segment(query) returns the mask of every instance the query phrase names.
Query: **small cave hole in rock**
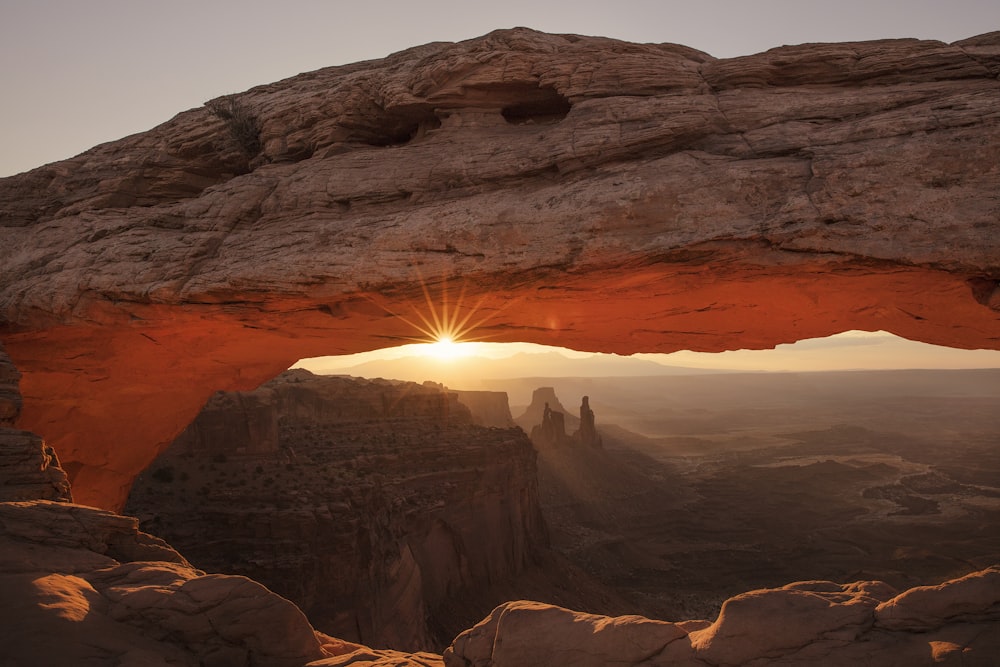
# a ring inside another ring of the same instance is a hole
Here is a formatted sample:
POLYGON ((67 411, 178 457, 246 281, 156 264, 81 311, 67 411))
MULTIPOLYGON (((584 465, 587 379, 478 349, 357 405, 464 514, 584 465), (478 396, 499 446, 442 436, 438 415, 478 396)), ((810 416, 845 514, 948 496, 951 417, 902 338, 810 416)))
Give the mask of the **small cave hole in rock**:
POLYGON ((570 111, 572 106, 569 100, 552 88, 535 88, 524 96, 523 100, 514 102, 503 107, 501 114, 508 123, 518 125, 532 123, 540 124, 557 122, 565 118, 570 111))
POLYGON ((365 132, 365 142, 373 146, 393 146, 404 145, 414 140, 421 138, 428 132, 440 128, 442 122, 435 113, 433 109, 421 106, 396 108, 379 115, 375 125, 365 132))
POLYGON ((463 342, 461 332, 441 333, 432 341, 351 355, 305 359, 254 391, 217 392, 186 429, 135 482, 126 508, 146 531, 164 538, 201 570, 247 575, 296 603, 318 630, 342 639, 403 650, 440 650, 510 596, 532 599, 559 594, 562 605, 603 614, 639 614, 654 618, 714 618, 723 600, 750 589, 859 571, 900 588, 954 576, 953 564, 990 558, 996 541, 981 531, 983 512, 1000 519, 1000 460, 995 447, 1000 431, 1000 352, 955 350, 916 343, 881 332, 852 331, 763 350, 618 356, 521 343, 463 342))

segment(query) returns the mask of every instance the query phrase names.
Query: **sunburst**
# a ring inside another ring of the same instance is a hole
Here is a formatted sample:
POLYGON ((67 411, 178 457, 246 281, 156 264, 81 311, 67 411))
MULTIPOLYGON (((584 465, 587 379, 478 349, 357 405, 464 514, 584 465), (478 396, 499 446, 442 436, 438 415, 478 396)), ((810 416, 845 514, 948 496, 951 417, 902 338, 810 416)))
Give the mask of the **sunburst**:
POLYGON ((410 306, 411 314, 407 316, 388 311, 410 326, 421 335, 406 338, 412 342, 415 353, 443 360, 451 360, 475 354, 478 342, 485 340, 492 336, 475 333, 493 316, 480 312, 488 295, 482 295, 471 307, 466 304, 466 285, 464 280, 456 300, 452 302, 447 280, 442 280, 439 299, 434 299, 425 280, 421 276, 420 281, 425 307, 410 306))

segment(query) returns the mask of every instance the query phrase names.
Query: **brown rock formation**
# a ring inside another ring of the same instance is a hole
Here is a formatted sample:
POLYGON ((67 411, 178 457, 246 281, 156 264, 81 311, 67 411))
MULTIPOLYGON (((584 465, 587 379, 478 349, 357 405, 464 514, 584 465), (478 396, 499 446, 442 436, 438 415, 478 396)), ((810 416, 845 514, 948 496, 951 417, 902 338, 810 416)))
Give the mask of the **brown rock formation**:
POLYGON ((512 417, 506 392, 461 390, 462 391, 450 390, 456 394, 460 403, 469 408, 474 422, 482 426, 498 428, 511 428, 517 426, 512 417))
POLYGON ((22 426, 41 433, 60 451, 81 501, 120 507, 132 478, 181 431, 215 390, 250 389, 305 356, 374 349, 415 335, 401 314, 423 305, 422 280, 439 299, 445 278, 464 283, 465 305, 477 304, 490 340, 524 340, 619 353, 759 347, 851 329, 888 330, 912 339, 962 347, 1000 348, 998 317, 1000 144, 1000 32, 950 44, 912 40, 795 46, 725 61, 676 45, 644 45, 515 29, 456 44, 435 43, 366 63, 325 69, 247 91, 233 99, 256 135, 237 142, 228 101, 188 111, 145 133, 108 143, 72 159, 1 180, 0 320, 4 342, 25 379, 22 426))
POLYGON ((11 428, 19 413, 21 405, 21 397, 18 386, 19 374, 7 356, 4 348, 0 344, 0 502, 41 499, 73 502, 67 475, 60 466, 54 449, 33 433, 11 428))
POLYGON ((0 428, 13 426, 21 411, 22 399, 18 385, 21 375, 9 358, 2 344, 0 344, 0 428))
MULTIPOLYGON (((196 667, 256 664, 293 667, 308 664, 414 667, 441 667, 440 656, 427 654, 407 655, 350 644, 315 632, 299 609, 287 600, 245 577, 207 574, 196 569, 163 541, 140 531, 136 519, 56 500, 71 501, 67 479, 54 460, 54 452, 32 433, 0 426, 0 586, 4 590, 0 613, 0 665, 26 667, 62 664, 171 665, 196 667)), ((4 388, 5 400, 16 407, 19 397, 15 376, 4 388)), ((5 359, 0 347, 0 370, 5 359)))
POLYGON ((330 656, 300 611, 287 601, 244 577, 206 574, 195 569, 162 541, 137 530, 137 520, 78 505, 36 501, 0 504, 0 584, 5 592, 0 610, 0 663, 21 666, 68 664, 165 664, 182 666, 262 664, 293 667, 330 656))
POLYGON ((522 414, 515 419, 516 423, 527 433, 531 433, 533 429, 544 422, 546 407, 551 411, 563 414, 563 423, 566 428, 574 429, 578 427, 577 418, 571 414, 561 403, 553 387, 538 387, 532 393, 532 398, 530 403, 522 414))
POLYGON ((72 502, 72 495, 66 474, 60 466, 54 449, 46 445, 41 438, 30 432, 0 427, 0 502, 39 499, 72 502))
POLYGON ((596 427, 595 416, 589 405, 589 396, 583 396, 579 417, 571 416, 558 399, 553 387, 541 387, 534 390, 531 402, 522 415, 516 420, 523 430, 529 433, 533 442, 540 450, 558 446, 572 446, 601 447, 601 437, 596 427), (571 435, 569 429, 574 429, 571 435))
POLYGON ((530 434, 533 442, 539 449, 562 446, 566 446, 570 443, 570 439, 566 432, 565 417, 564 413, 551 408, 548 402, 545 402, 543 409, 541 422, 532 428, 530 434))
POLYGON ((596 427, 595 419, 595 415, 589 404, 589 396, 583 396, 580 410, 580 426, 574 437, 580 445, 592 447, 600 447, 602 443, 601 437, 596 427))
MULTIPOLYGON (((469 410, 457 402, 457 394, 434 385, 330 376, 290 370, 255 391, 216 394, 195 421, 135 484, 126 509, 142 518, 143 529, 165 537, 201 569, 247 575, 295 602, 321 632, 372 646, 412 650, 444 648, 456 634, 510 595, 524 571, 539 569, 548 542, 538 500, 534 449, 520 430, 473 426, 469 410), (257 424, 275 424, 275 429, 243 429, 217 439, 212 437, 249 414, 257 424)), ((547 593, 522 587, 520 595, 547 593)))
POLYGON ((898 595, 882 582, 859 582, 845 585, 819 581, 794 583, 779 589, 754 591, 728 600, 716 621, 659 622, 634 616, 609 618, 528 602, 513 602, 502 605, 478 625, 460 635, 443 655, 446 667, 523 667, 559 665, 662 665, 699 667, 707 665, 794 665, 839 666, 849 664, 922 666, 949 663, 986 666, 994 663, 1000 643, 1000 569, 994 567, 938 586, 915 588, 898 595))

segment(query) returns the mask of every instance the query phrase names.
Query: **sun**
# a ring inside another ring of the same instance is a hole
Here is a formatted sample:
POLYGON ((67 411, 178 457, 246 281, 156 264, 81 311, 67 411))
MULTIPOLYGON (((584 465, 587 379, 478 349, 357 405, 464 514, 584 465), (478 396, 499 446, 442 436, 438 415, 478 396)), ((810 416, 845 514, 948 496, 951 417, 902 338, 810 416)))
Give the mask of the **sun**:
MULTIPOLYGON (((439 299, 433 299, 425 281, 420 278, 426 309, 419 308, 411 304, 412 314, 408 317, 402 314, 386 310, 406 323, 421 335, 407 338, 414 342, 403 346, 410 354, 432 358, 442 361, 451 361, 464 357, 473 356, 480 352, 482 345, 479 341, 488 336, 473 336, 474 332, 486 322, 490 315, 486 314, 476 317, 486 298, 486 294, 481 295, 477 302, 471 306, 465 305, 466 287, 464 280, 457 299, 453 301, 449 296, 447 280, 441 280, 439 299)), ((510 306, 510 301, 503 306, 510 306)))
POLYGON ((474 343, 456 341, 450 336, 444 335, 439 337, 432 343, 426 343, 421 345, 422 349, 420 353, 444 361, 451 361, 463 357, 469 356, 474 353, 474 343))

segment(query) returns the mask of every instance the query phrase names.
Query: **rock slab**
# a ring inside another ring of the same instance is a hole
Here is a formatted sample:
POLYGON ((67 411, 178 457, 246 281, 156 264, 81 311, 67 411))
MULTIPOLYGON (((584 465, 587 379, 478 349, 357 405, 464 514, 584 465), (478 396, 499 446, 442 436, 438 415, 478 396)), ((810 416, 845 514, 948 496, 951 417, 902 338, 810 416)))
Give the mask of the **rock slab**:
POLYGON ((88 507, 44 501, 0 503, 0 578, 5 592, 0 611, 0 642, 3 664, 20 665, 88 664, 216 666, 255 664, 294 667, 329 656, 301 612, 289 602, 245 577, 207 574, 193 568, 163 541, 137 530, 137 520, 88 507))
POLYGON ((898 593, 882 582, 858 582, 844 585, 827 582, 798 582, 784 587, 750 592, 726 601, 716 621, 661 622, 637 617, 603 617, 520 600, 502 605, 479 624, 459 636, 443 655, 446 667, 549 667, 553 665, 620 665, 624 667, 677 667, 795 665, 839 666, 858 663, 875 667, 951 664, 992 666, 1000 649, 1000 565, 952 581, 898 593))

